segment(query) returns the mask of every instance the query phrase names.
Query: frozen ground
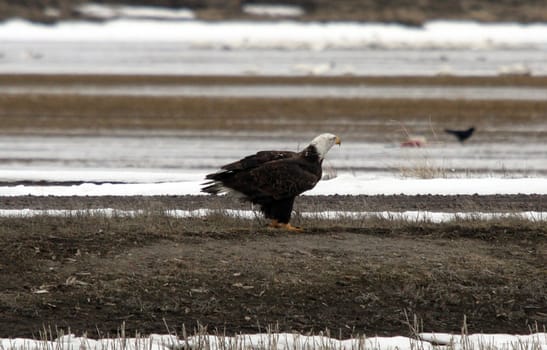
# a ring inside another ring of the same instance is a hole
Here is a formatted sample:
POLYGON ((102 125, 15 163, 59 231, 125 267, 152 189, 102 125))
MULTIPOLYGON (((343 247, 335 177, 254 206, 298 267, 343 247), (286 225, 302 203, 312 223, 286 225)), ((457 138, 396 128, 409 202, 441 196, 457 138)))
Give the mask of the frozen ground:
POLYGON ((0 73, 114 73, 118 74, 267 75, 432 75, 440 74, 473 75, 524 74, 547 75, 547 24, 522 25, 511 23, 483 24, 468 22, 430 22, 421 28, 389 24, 365 23, 301 23, 289 21, 251 22, 156 21, 152 20, 119 19, 103 22, 64 22, 46 26, 13 19, 0 24, 0 73))

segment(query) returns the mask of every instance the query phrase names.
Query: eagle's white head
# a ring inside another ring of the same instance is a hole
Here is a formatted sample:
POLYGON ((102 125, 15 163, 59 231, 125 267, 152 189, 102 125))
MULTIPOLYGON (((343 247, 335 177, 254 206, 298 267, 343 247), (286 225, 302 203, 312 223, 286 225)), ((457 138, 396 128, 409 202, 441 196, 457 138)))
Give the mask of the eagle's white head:
POLYGON ((324 159, 328 151, 336 144, 341 145, 341 139, 337 136, 333 134, 328 133, 324 133, 316 137, 311 141, 310 146, 314 146, 319 155, 320 159, 324 159))

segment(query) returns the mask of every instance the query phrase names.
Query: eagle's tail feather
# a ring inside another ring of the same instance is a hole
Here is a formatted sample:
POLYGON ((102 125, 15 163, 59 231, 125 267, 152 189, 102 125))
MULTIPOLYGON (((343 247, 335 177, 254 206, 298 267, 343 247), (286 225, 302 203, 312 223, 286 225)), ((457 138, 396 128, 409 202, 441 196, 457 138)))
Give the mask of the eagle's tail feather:
POLYGON ((217 181, 210 181, 202 184, 201 192, 207 193, 211 194, 216 195, 223 192, 223 184, 217 181))
MULTIPOLYGON (((225 194, 229 194, 236 197, 241 198, 246 198, 245 194, 231 187, 225 183, 224 179, 220 179, 209 175, 206 177, 209 181, 202 183, 201 193, 202 192, 214 195, 225 194)), ((217 174, 210 174, 213 175, 219 175, 217 174)))
POLYGON ((201 191, 207 193, 216 195, 222 193, 228 192, 230 189, 223 184, 234 174, 232 172, 224 171, 222 172, 213 173, 206 175, 205 179, 208 180, 202 184, 202 188, 201 191))

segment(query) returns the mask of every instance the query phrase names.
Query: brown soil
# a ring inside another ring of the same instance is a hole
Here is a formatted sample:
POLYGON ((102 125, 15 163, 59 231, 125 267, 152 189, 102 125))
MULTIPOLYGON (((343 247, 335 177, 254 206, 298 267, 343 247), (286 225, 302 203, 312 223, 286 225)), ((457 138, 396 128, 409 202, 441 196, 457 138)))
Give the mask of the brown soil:
MULTIPOLYGON (((201 219, 175 219, 156 214, 133 218, 90 216, 68 217, 0 218, 0 337, 36 336, 45 324, 94 337, 114 334, 124 321, 127 334, 175 331, 180 332, 183 324, 191 329, 199 323, 226 333, 263 331, 270 324, 282 331, 317 332, 327 328, 336 336, 346 337, 352 334, 405 335, 411 333, 406 319, 415 315, 422 321, 424 331, 459 332, 465 315, 470 332, 528 333, 530 327, 547 325, 547 227, 542 223, 507 219, 493 222, 407 223, 373 220, 365 222, 325 222, 295 219, 295 223, 306 227, 306 232, 297 234, 265 228, 263 219, 249 220, 232 219, 217 215, 201 219)), ((296 204, 296 210, 340 209, 346 210, 404 210, 408 209, 497 211, 546 210, 546 196, 359 196, 333 197, 301 197, 296 204)), ((220 208, 241 206, 230 199, 205 196, 183 197, 84 198, 30 197, 4 198, 1 208, 86 208, 103 207, 126 208, 220 208)))

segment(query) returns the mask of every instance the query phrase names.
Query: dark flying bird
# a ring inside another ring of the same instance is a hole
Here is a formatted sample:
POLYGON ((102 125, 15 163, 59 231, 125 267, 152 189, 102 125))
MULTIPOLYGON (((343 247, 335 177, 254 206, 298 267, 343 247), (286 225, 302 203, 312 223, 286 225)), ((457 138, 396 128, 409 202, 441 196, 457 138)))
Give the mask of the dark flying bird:
POLYGON ((460 142, 462 143, 470 137, 472 137, 471 136, 475 130, 475 129, 476 128, 472 127, 466 130, 459 130, 445 129, 444 131, 457 137, 460 142))
POLYGON ((261 151, 235 162, 222 166, 219 172, 206 175, 206 180, 201 191, 209 194, 234 193, 246 200, 258 205, 266 218, 272 220, 270 227, 286 229, 292 231, 303 231, 299 228, 289 224, 295 197, 308 190, 312 189, 322 177, 322 163, 324 158, 333 145, 341 143, 340 137, 326 132, 314 138, 309 145, 300 152, 284 151, 261 151))

